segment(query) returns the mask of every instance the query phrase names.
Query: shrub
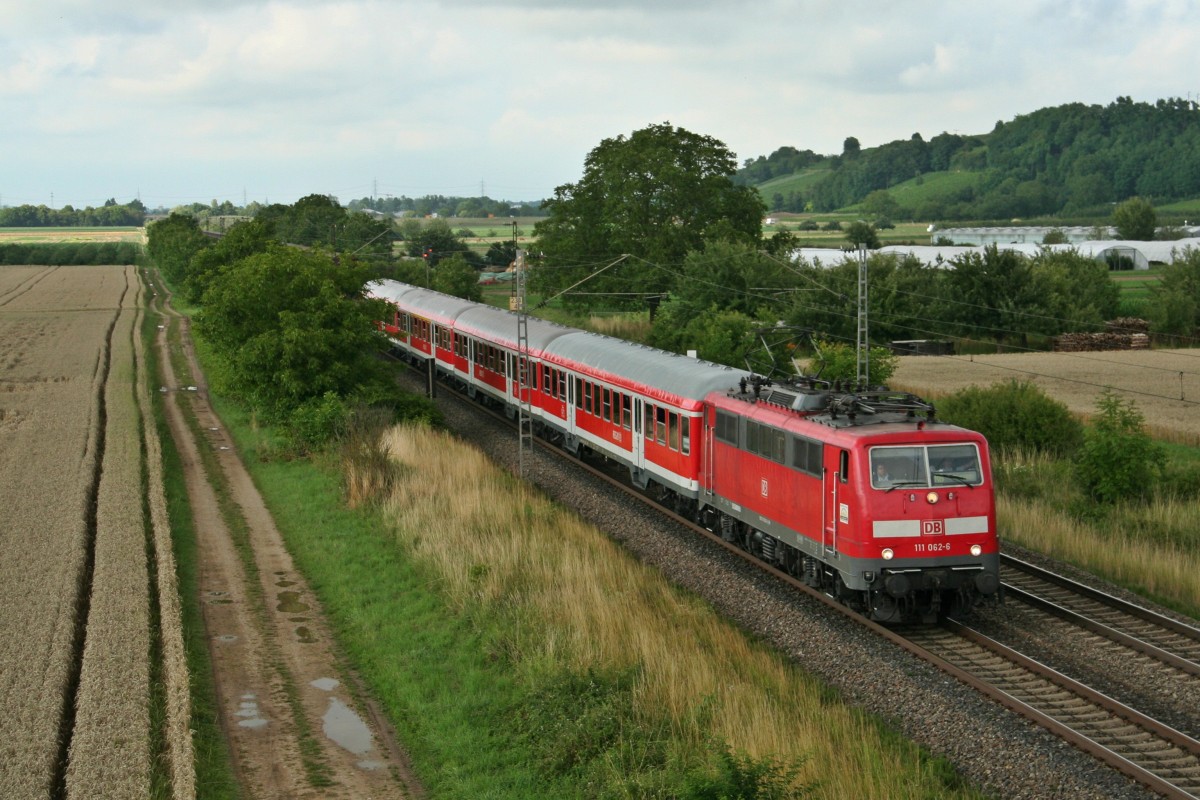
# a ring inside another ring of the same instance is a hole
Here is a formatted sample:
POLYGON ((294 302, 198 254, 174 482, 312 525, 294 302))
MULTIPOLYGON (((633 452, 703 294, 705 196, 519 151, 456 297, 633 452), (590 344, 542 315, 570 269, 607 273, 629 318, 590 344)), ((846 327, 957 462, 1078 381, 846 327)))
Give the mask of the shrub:
POLYGON ((340 436, 345 429, 349 412, 343 400, 334 392, 327 392, 320 397, 309 399, 300 405, 291 413, 288 424, 289 435, 294 445, 303 450, 313 450, 340 436))
POLYGON ((1110 391, 1105 391, 1097 401, 1098 415, 1084 434, 1084 441, 1075 460, 1075 474, 1080 487, 1090 499, 1104 503, 1145 499, 1163 470, 1166 457, 1161 447, 1143 428, 1143 417, 1133 402, 1123 400, 1110 391))
POLYGON ((682 795, 690 800, 721 800, 744 797, 748 800, 787 800, 811 796, 814 785, 797 783, 801 764, 790 764, 781 760, 769 757, 757 760, 747 754, 731 752, 728 746, 718 746, 715 755, 716 764, 712 774, 691 776, 682 795))
MULTIPOLYGON (((818 370, 820 378, 824 380, 849 382, 853 383, 857 378, 857 351, 855 347, 845 343, 818 341, 817 345, 818 353, 810 363, 810 369, 818 370)), ((893 375, 898 364, 898 357, 885 347, 870 347, 869 352, 869 368, 868 381, 872 386, 884 385, 893 375)))
POLYGON ((939 415, 943 420, 983 433, 994 450, 1009 450, 1017 448, 1058 456, 1066 456, 1076 452, 1082 440, 1082 426, 1070 413, 1065 405, 1050 398, 1031 382, 1014 380, 995 384, 990 387, 969 387, 947 397, 938 404, 939 415))

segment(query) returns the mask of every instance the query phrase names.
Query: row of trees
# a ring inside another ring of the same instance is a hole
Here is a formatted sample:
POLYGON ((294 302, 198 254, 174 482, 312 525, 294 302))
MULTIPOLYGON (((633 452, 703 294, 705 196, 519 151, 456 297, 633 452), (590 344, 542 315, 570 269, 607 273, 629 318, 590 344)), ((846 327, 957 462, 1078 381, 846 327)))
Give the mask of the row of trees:
MULTIPOLYGON (((199 308, 195 327, 211 347, 219 365, 211 375, 220 390, 248 404, 267 421, 283 423, 298 447, 313 447, 342 432, 357 409, 383 405, 394 415, 413 407, 413 400, 400 395, 375 354, 387 346, 374 324, 386 315, 386 304, 364 296, 364 285, 385 271, 387 266, 349 251, 338 252, 315 239, 340 237, 343 244, 355 234, 367 237, 360 214, 333 214, 333 200, 313 195, 286 209, 233 225, 222 238, 204 235, 194 217, 177 213, 148 227, 147 253, 168 280, 199 308), (283 243, 280 235, 308 237, 314 244, 301 246, 283 243)), ((417 407, 416 413, 430 415, 429 408, 417 407)))
POLYGON ((541 201, 513 201, 491 198, 484 195, 477 197, 465 197, 434 195, 420 197, 392 196, 366 197, 350 201, 347 207, 351 210, 370 210, 391 216, 405 214, 420 218, 434 216, 441 218, 455 217, 486 218, 490 216, 500 218, 542 216, 541 201))
POLYGON ((98 208, 89 206, 83 209, 76 209, 67 204, 60 209, 53 209, 43 205, 24 205, 9 207, 0 207, 0 227, 109 227, 140 226, 144 223, 146 207, 137 199, 124 204, 119 204, 111 198, 98 208))
POLYGON ((0 264, 13 265, 25 265, 32 264, 62 266, 67 265, 122 265, 139 263, 142 248, 135 242, 80 242, 74 243, 0 244, 0 264))

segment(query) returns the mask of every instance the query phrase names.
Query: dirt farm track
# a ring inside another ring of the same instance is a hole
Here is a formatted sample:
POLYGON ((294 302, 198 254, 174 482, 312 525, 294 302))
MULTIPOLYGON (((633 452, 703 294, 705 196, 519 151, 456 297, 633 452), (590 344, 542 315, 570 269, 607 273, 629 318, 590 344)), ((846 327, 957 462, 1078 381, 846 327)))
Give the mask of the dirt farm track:
POLYGON ((948 394, 970 385, 986 386, 1015 379, 1033 382, 1048 395, 1064 403, 1074 414, 1087 415, 1096 411, 1096 399, 1109 387, 1124 399, 1133 401, 1151 429, 1159 436, 1191 444, 1200 444, 1200 349, 1174 349, 1055 353, 1030 353, 963 356, 902 356, 891 382, 893 387, 929 395, 948 394))

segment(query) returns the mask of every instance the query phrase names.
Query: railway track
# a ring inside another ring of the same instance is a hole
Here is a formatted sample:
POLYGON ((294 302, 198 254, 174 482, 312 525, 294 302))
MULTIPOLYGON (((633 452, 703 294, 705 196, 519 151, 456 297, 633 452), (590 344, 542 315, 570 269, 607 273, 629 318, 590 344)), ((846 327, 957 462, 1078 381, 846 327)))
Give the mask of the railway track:
MULTIPOLYGON (((871 621, 797 579, 770 566, 686 518, 671 512, 606 469, 576 458, 546 441, 534 439, 539 447, 574 464, 577 468, 641 501, 749 563, 948 674, 1019 715, 1039 725, 1159 794, 1175 799, 1200 798, 1200 742, 1167 726, 952 620, 939 627, 891 629, 871 621)), ((1189 652, 1163 635, 1154 634, 1156 644, 1140 643, 1192 664, 1191 659, 1174 651, 1189 652)), ((1046 579, 1032 566, 1005 591, 1029 593, 1029 581, 1046 579)), ((512 427, 514 423, 499 412, 470 401, 452 390, 444 392, 512 427)), ((1134 624, 1106 616, 1105 623, 1095 622, 1125 637, 1138 638, 1118 629, 1118 622, 1127 630, 1134 624)), ((1022 572, 1023 561, 1007 559, 1008 573, 1022 572)), ((1055 595, 1064 605, 1077 607, 1084 601, 1055 595)), ((1191 636, 1187 630, 1170 632, 1186 641, 1191 636)), ((1142 625, 1160 616, 1147 611, 1142 625)), ((1121 611, 1133 617, 1138 612, 1121 611)))
POLYGON ((1016 558, 1001 554, 1002 580, 1007 599, 1013 599, 1055 616, 1143 654, 1192 676, 1200 676, 1200 629, 1162 615, 1016 558))
POLYGON ((907 639, 956 669, 959 677, 1013 710, 1057 734, 1065 740, 1169 798, 1200 798, 1200 742, 989 638, 958 622, 948 621, 940 626, 907 631, 907 639))

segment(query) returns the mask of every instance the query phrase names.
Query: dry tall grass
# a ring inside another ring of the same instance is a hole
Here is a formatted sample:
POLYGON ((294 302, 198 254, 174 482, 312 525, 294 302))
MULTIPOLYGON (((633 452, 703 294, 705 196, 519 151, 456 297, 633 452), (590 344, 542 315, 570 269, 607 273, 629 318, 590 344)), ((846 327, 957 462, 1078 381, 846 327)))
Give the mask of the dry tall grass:
POLYGON ((511 633, 501 647, 519 669, 619 670, 637 667, 640 678, 636 691, 640 713, 651 723, 665 720, 677 737, 696 753, 714 736, 756 757, 806 758, 802 778, 822 777, 818 797, 908 797, 921 795, 920 767, 881 740, 876 730, 846 707, 828 702, 815 682, 747 639, 698 600, 684 596, 593 528, 524 488, 475 450, 427 429, 399 428, 385 439, 393 455, 406 467, 384 507, 394 522, 398 541, 441 574, 446 595, 463 609, 486 608, 486 613, 512 621, 511 633))
MULTIPOLYGON (((1003 538, 1058 559, 1069 562, 1112 581, 1193 610, 1200 607, 1200 550, 1196 546, 1157 541, 1130 531, 1104 533, 1058 509, 1041 502, 1018 500, 1000 495, 997 504, 998 523, 1003 538)), ((1163 515, 1174 524, 1178 522, 1176 503, 1158 503, 1152 514, 1163 515)), ((1194 519, 1198 515, 1193 502, 1184 512, 1194 519)))
POLYGON ((997 494, 998 525, 1003 539, 1073 564, 1122 585, 1153 596, 1194 614, 1200 607, 1200 498, 1157 498, 1145 505, 1135 504, 1114 506, 1103 519, 1083 520, 1072 514, 1071 509, 1082 507, 1084 498, 1069 478, 1070 464, 1059 463, 1042 454, 1015 453, 1000 456, 995 469, 1001 484, 1012 487, 997 494))

